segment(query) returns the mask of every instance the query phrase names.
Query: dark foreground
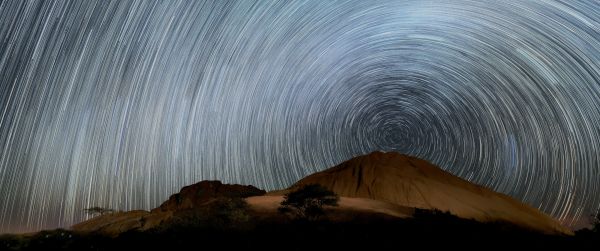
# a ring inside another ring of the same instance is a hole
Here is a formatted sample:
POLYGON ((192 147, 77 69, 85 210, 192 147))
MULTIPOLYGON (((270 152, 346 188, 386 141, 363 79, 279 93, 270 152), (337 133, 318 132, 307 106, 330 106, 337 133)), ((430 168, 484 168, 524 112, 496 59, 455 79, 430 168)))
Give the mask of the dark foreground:
POLYGON ((114 238, 95 234, 83 234, 65 230, 42 231, 32 236, 6 235, 0 237, 0 250, 189 250, 230 249, 259 250, 381 250, 398 250, 406 248, 450 248, 473 249, 523 248, 550 249, 564 248, 568 250, 579 249, 596 250, 600 245, 600 233, 588 231, 580 231, 574 236, 556 236, 546 235, 502 223, 482 223, 458 218, 445 213, 425 211, 416 213, 414 219, 398 219, 380 216, 357 216, 354 222, 302 221, 274 222, 269 220, 234 222, 221 218, 204 219, 182 218, 177 222, 144 232, 131 231, 114 238))

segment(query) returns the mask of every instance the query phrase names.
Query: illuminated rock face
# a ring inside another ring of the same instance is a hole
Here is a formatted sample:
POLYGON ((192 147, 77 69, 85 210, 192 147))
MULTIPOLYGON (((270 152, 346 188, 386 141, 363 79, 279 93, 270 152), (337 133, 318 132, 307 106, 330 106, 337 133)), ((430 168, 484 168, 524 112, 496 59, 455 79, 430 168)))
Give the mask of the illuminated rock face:
POLYGON ((140 210, 110 214, 97 217, 73 226, 73 230, 85 232, 98 232, 114 236, 130 230, 148 230, 169 222, 176 215, 184 215, 208 207, 218 198, 245 198, 251 209, 253 217, 264 216, 268 218, 276 218, 281 216, 277 213, 277 208, 283 199, 283 195, 303 185, 318 183, 340 195, 339 207, 330 208, 329 219, 336 221, 352 221, 355 213, 384 215, 403 218, 411 217, 416 208, 445 210, 462 218, 473 219, 484 222, 503 221, 547 233, 573 234, 547 215, 510 197, 469 182, 444 171, 426 161, 397 153, 374 152, 370 154, 351 159, 327 170, 313 174, 302 179, 286 190, 266 192, 255 187, 232 184, 223 184, 219 181, 203 181, 183 188, 158 207, 149 212, 140 210))
POLYGON ((162 203, 159 207, 152 210, 152 212, 156 212, 163 211, 161 212, 189 209, 202 206, 205 203, 212 199, 219 197, 235 197, 244 198, 252 196, 259 196, 265 194, 265 191, 249 185, 245 186, 236 184, 223 184, 219 181, 202 181, 195 184, 188 186, 182 188, 180 192, 170 196, 168 200, 162 203))
POLYGON ((182 188, 179 193, 171 195, 168 200, 164 202, 158 207, 150 211, 138 210, 123 212, 118 212, 99 216, 72 226, 70 229, 81 232, 96 232, 112 236, 116 236, 124 232, 135 230, 143 231, 154 228, 172 219, 173 215, 188 213, 209 206, 215 199, 224 197, 235 198, 243 198, 251 196, 257 196, 265 194, 265 191, 252 186, 246 186, 234 184, 223 184, 219 181, 202 181, 195 184, 188 186, 182 188))
POLYGON ((341 196, 350 197, 366 198, 393 203, 401 206, 448 211, 462 218, 469 218, 484 222, 495 221, 506 221, 522 226, 548 233, 558 233, 571 234, 572 232, 547 215, 506 195, 495 192, 489 189, 469 182, 442 170, 426 161, 397 153, 372 152, 373 153, 351 159, 327 170, 310 175, 302 179, 286 190, 274 191, 269 195, 281 195, 302 185, 318 183, 328 188, 341 196))

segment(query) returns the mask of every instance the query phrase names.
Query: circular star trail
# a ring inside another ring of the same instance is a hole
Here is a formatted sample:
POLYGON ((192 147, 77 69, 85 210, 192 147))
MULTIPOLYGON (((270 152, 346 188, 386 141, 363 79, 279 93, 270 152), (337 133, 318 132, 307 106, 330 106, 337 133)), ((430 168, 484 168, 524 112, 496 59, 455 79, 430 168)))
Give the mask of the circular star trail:
POLYGON ((86 218, 84 207, 100 206, 123 210, 153 208, 182 186, 206 179, 217 179, 229 183, 253 184, 264 189, 281 188, 310 173, 324 169, 352 157, 377 150, 397 151, 426 159, 463 178, 510 195, 544 211, 570 226, 579 224, 600 206, 600 176, 599 163, 600 115, 600 6, 594 1, 258 1, 34 1, 9 0, 0 2, 0 205, 0 232, 28 231, 70 225, 86 218))

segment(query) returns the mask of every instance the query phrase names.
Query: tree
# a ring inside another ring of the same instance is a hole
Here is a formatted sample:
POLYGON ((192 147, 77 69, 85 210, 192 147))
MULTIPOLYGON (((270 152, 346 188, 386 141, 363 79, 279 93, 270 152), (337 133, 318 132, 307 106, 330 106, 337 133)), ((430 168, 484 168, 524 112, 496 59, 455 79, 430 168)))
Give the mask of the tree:
POLYGON ((593 217, 592 224, 592 231, 598 233, 600 233, 600 211, 598 211, 595 215, 591 216, 593 217))
POLYGON ((312 221, 319 219, 320 216, 324 215, 323 206, 337 206, 339 198, 335 193, 318 184, 308 184, 310 185, 305 185, 296 190, 286 194, 278 209, 280 213, 290 214, 297 219, 312 221))
POLYGON ((112 209, 104 208, 96 206, 95 207, 84 209, 85 212, 93 216, 100 215, 104 215, 109 213, 113 213, 115 211, 112 209))

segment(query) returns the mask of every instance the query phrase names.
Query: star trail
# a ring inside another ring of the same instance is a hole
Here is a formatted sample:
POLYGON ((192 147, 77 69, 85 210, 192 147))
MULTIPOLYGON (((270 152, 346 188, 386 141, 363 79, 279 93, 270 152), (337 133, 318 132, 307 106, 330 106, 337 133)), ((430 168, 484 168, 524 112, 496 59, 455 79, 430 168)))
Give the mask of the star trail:
POLYGON ((41 1, 7 0, 0 3, 0 232, 18 232, 69 226, 88 217, 82 209, 98 205, 119 210, 152 209, 182 187, 208 178, 230 183, 251 184, 269 190, 284 187, 310 173, 328 168, 352 157, 378 150, 395 151, 423 158, 460 177, 510 195, 544 211, 571 227, 582 223, 600 206, 600 9, 598 1, 360 1, 41 1))

